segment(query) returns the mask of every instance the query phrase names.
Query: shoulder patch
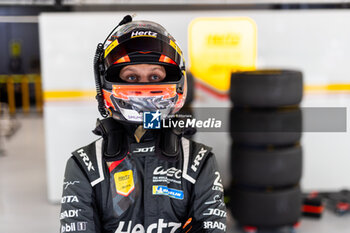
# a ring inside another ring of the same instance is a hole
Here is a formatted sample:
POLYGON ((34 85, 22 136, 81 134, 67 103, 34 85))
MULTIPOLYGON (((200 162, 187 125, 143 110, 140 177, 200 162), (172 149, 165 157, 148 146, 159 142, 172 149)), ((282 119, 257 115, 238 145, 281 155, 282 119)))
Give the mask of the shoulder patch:
POLYGON ((87 167, 88 172, 92 171, 96 171, 91 161, 91 160, 84 150, 84 148, 82 148, 76 151, 78 155, 82 160, 82 161, 85 165, 86 169, 87 167))
POLYGON ((85 171, 92 186, 94 186, 100 182, 104 180, 103 166, 102 159, 102 138, 90 144, 77 150, 72 153, 73 155, 81 165, 85 171))
POLYGON ((191 166, 191 170, 194 172, 197 172, 198 168, 201 164, 201 162, 203 159, 208 153, 208 149, 206 147, 202 146, 201 146, 199 151, 196 154, 195 152, 196 156, 194 158, 193 162, 191 166))
POLYGON ((202 144, 191 141, 185 138, 182 138, 183 158, 183 177, 187 180, 194 184, 199 173, 206 159, 206 158, 211 151, 211 148, 202 144))

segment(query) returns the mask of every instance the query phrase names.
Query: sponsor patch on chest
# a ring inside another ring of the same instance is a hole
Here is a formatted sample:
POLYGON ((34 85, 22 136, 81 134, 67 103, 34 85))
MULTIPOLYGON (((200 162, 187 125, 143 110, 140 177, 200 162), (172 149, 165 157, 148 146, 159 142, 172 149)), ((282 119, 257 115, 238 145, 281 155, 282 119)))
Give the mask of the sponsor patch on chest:
POLYGON ((168 168, 163 168, 163 166, 158 166, 153 172, 153 182, 156 183, 166 183, 168 184, 172 182, 172 183, 181 184, 182 172, 181 170, 174 167, 168 168))
POLYGON ((171 198, 178 199, 182 200, 184 197, 184 192, 181 190, 174 189, 172 188, 168 188, 167 186, 153 185, 153 195, 162 195, 169 196, 171 198))
POLYGON ((127 196, 133 191, 135 187, 134 183, 133 174, 132 170, 128 170, 126 171, 118 172, 114 174, 114 178, 116 187, 116 192, 121 195, 123 196, 127 196))

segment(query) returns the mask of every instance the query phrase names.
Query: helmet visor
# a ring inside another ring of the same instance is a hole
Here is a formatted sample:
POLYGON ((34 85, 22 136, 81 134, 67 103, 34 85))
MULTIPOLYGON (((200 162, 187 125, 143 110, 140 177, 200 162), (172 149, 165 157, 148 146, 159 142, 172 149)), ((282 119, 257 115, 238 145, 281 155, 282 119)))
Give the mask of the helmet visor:
POLYGON ((152 53, 156 53, 160 55, 164 55, 168 57, 174 61, 177 65, 182 66, 182 53, 178 46, 172 40, 168 39, 168 41, 162 39, 150 37, 142 36, 140 37, 133 38, 126 40, 119 44, 106 55, 105 60, 105 66, 109 67, 117 62, 121 58, 127 55, 138 53, 143 54, 152 53))

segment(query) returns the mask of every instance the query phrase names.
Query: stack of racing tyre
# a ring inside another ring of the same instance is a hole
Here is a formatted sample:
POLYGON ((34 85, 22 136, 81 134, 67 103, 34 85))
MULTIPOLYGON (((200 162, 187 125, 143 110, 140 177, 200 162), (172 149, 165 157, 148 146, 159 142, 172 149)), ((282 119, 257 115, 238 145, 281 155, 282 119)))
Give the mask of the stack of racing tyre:
POLYGON ((231 77, 230 98, 233 104, 230 115, 230 132, 232 139, 231 160, 232 184, 228 192, 229 196, 228 206, 239 227, 248 232, 272 232, 284 229, 295 231, 301 216, 301 196, 300 183, 302 172, 302 149, 300 143, 302 132, 302 113, 299 106, 302 99, 303 89, 302 72, 290 70, 258 70, 238 73, 233 73, 231 77))

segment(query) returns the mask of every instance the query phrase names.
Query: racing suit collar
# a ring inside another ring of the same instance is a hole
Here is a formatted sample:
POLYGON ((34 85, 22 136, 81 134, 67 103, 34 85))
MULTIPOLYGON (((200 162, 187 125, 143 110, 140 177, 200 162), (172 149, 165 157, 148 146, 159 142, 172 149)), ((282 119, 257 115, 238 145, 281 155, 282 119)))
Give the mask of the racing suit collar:
MULTIPOLYGON (((134 124, 128 124, 121 121, 118 121, 110 117, 102 120, 97 119, 96 127, 93 131, 95 134, 103 137, 103 153, 107 160, 110 159, 121 159, 126 156, 128 152, 132 152, 131 144, 137 143, 134 135, 138 125, 134 124)), ((139 143, 145 145, 135 145, 134 148, 143 146, 150 147, 154 146, 153 149, 156 155, 166 160, 175 160, 179 158, 181 151, 180 147, 180 142, 183 132, 172 128, 167 129, 149 129, 141 136, 139 143)))
MULTIPOLYGON (((111 118, 101 119, 103 120, 97 119, 96 127, 93 131, 94 134, 98 135, 103 137, 103 153, 106 159, 120 159, 126 156, 126 155, 130 149, 129 147, 131 143, 136 143, 136 140, 134 136, 135 131, 139 125, 134 124, 130 124, 120 121, 118 121, 110 117, 111 118)), ((154 141, 156 142, 157 134, 159 134, 159 130, 147 130, 140 139, 140 143, 154 141)))

